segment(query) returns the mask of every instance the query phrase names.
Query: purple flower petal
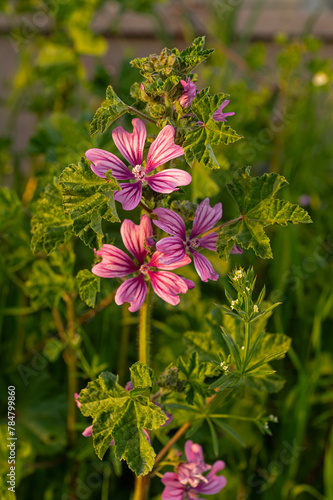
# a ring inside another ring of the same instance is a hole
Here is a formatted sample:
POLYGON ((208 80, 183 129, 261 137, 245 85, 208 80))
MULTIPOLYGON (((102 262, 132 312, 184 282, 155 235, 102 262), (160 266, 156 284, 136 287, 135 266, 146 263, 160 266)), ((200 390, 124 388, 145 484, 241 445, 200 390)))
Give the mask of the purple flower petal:
POLYGON ((216 122, 220 122, 221 121, 226 122, 226 118, 229 116, 231 116, 235 115, 235 112, 231 112, 223 113, 223 109, 230 103, 230 100, 225 100, 213 114, 213 118, 216 122))
POLYGON ((137 207, 140 202, 142 194, 142 183, 139 181, 135 183, 121 183, 119 184, 122 189, 121 191, 114 191, 114 199, 122 204, 122 208, 127 211, 132 210, 137 207))
POLYGON ((122 224, 120 230, 122 239, 126 248, 139 262, 142 265, 147 254, 148 253, 144 245, 146 239, 152 235, 152 227, 150 219, 147 215, 143 215, 139 225, 134 224, 131 220, 125 219, 122 224))
POLYGON ((133 133, 128 133, 121 125, 113 130, 112 135, 114 141, 116 146, 126 160, 134 167, 142 164, 143 155, 143 151, 147 134, 145 124, 138 118, 134 118, 132 121, 133 129, 133 133))
POLYGON ((163 264, 160 259, 162 258, 163 254, 157 251, 152 255, 152 257, 148 264, 149 267, 155 267, 162 270, 167 270, 169 271, 174 270, 189 264, 191 261, 190 257, 186 254, 183 259, 175 263, 171 264, 163 264))
POLYGON ((151 145, 149 149, 147 160, 146 173, 148 173, 152 170, 161 165, 184 154, 184 151, 182 147, 175 144, 174 141, 175 130, 171 125, 167 125, 161 130, 156 138, 151 145))
POLYGON ((222 203, 217 203, 214 207, 210 207, 210 203, 209 198, 202 201, 198 207, 197 207, 193 223, 192 231, 190 237, 193 238, 198 235, 213 228, 216 223, 221 219, 222 215, 222 203))
POLYGON ((74 394, 76 405, 77 403, 77 407, 79 408, 81 407, 81 403, 78 401, 79 395, 80 394, 76 393, 74 394))
POLYGON ((163 208, 156 208, 153 212, 158 216, 159 220, 153 220, 153 223, 158 227, 167 233, 175 236, 179 236, 182 240, 186 241, 186 229, 185 224, 183 220, 180 215, 176 213, 169 209, 163 208))
POLYGON ((215 271, 213 268, 212 264, 210 262, 207 258, 196 251, 192 250, 193 257, 195 268, 200 277, 202 281, 207 282, 208 280, 217 281, 219 277, 219 276, 215 271))
POLYGON ((234 255, 241 254, 243 253, 243 250, 239 247, 236 245, 235 244, 231 250, 230 254, 236 254, 234 255))
POLYGON ((130 171, 126 165, 117 157, 113 154, 108 152, 101 149, 93 148, 86 151, 85 155, 88 160, 92 162, 91 167, 92 171, 98 176, 102 178, 106 178, 105 174, 108 170, 112 169, 112 175, 118 180, 126 180, 134 178, 134 175, 130 171))
POLYGON ((183 260, 186 254, 183 240, 177 236, 172 236, 170 237, 164 238, 157 243, 156 247, 158 251, 164 254, 164 255, 160 257, 160 262, 163 264, 172 264, 183 260))
POLYGON ((94 252, 99 256, 103 258, 102 262, 101 262, 92 267, 92 273, 98 276, 103 277, 109 278, 122 277, 126 276, 138 270, 139 269, 125 252, 112 245, 104 244, 101 249, 94 252))
POLYGON ((177 305, 180 301, 178 294, 182 293, 186 293, 188 289, 187 285, 182 278, 178 276, 173 273, 166 271, 148 271, 151 281, 154 292, 161 298, 166 302, 172 305, 177 305))
POLYGON ((188 108, 192 103, 197 93, 196 85, 192 82, 190 76, 187 81, 181 80, 180 82, 184 89, 184 90, 180 98, 179 97, 179 102, 182 108, 188 108))
POLYGON ((188 289, 192 289, 195 288, 195 285, 193 281, 189 279, 187 279, 183 277, 181 277, 188 287, 188 289))
POLYGON ((218 237, 218 233, 217 232, 213 232, 203 237, 198 241, 200 241, 200 245, 198 246, 217 252, 216 245, 218 237))
POLYGON ((143 275, 142 275, 126 280, 118 289, 115 298, 115 302, 117 305, 121 305, 126 302, 130 303, 129 312, 135 312, 140 309, 146 297, 147 291, 147 286, 143 275))
POLYGON ((172 472, 166 472, 161 480, 161 481, 166 487, 162 494, 162 500, 183 500, 184 486, 179 482, 177 474, 172 472))
POLYGON ((133 389, 133 385, 132 381, 128 381, 125 386, 125 390, 128 391, 132 390, 133 389))
POLYGON ((193 443, 193 441, 189 440, 185 443, 184 451, 185 449, 185 455, 187 459, 188 462, 197 462, 204 463, 203 451, 201 446, 198 444, 193 443))
POLYGON ((220 460, 215 462, 211 470, 207 475, 206 478, 208 482, 207 483, 201 482, 195 489, 195 491, 201 493, 205 495, 210 495, 215 494, 221 491, 225 486, 227 482, 225 476, 217 476, 216 473, 221 470, 225 467, 225 463, 220 460))
POLYGON ((92 425, 88 427, 82 432, 82 434, 84 437, 88 437, 92 436, 92 430, 93 426, 92 425))
POLYGON ((166 169, 151 176, 146 178, 148 185, 155 191, 161 193, 170 193, 176 190, 178 190, 178 186, 184 186, 190 184, 192 179, 191 175, 187 172, 179 169, 166 169))

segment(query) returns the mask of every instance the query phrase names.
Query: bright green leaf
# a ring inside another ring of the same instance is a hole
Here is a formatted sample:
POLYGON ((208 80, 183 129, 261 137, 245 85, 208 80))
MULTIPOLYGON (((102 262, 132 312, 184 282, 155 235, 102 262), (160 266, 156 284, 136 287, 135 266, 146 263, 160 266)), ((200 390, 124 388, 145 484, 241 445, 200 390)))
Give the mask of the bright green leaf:
POLYGON ((114 439, 116 457, 120 460, 126 460, 129 466, 138 476, 148 474, 154 465, 155 453, 142 429, 151 430, 157 429, 166 422, 166 416, 160 408, 149 401, 149 397, 141 395, 132 398, 129 392, 120 386, 116 376, 108 372, 103 372, 98 379, 89 383, 86 389, 82 390, 80 394, 81 411, 83 415, 93 417, 93 433, 94 447, 98 457, 102 459, 112 439, 114 439))
POLYGON ((109 175, 107 179, 98 177, 90 168, 90 162, 82 158, 78 165, 69 165, 63 172, 60 177, 60 183, 63 188, 63 200, 65 212, 69 214, 73 222, 73 232, 82 239, 85 244, 91 248, 99 248, 103 236, 102 225, 102 219, 112 222, 120 222, 115 206, 113 195, 113 191, 120 189, 115 179, 109 175))
POLYGON ((44 250, 48 254, 67 241, 71 236, 72 226, 72 222, 69 216, 64 213, 62 202, 62 191, 56 179, 46 187, 43 197, 38 200, 35 214, 31 220, 31 229, 32 235, 31 244, 31 248, 34 254, 44 250))
POLYGON ((97 293, 100 292, 100 278, 89 271, 90 270, 80 270, 76 277, 76 281, 81 299, 90 307, 95 307, 97 293))
POLYGON ((139 388, 143 388, 152 387, 153 381, 153 370, 141 362, 139 361, 130 367, 131 379, 134 389, 139 388))
POLYGON ((203 122, 205 125, 200 125, 193 131, 187 132, 185 141, 183 145, 185 152, 185 159, 190 166, 194 166, 195 161, 213 169, 220 168, 212 149, 211 145, 216 145, 223 144, 227 145, 235 142, 242 138, 235 131, 224 122, 216 122, 212 117, 213 114, 228 95, 222 93, 211 96, 207 88, 199 93, 192 103, 191 109, 195 114, 199 121, 203 122))
POLYGON ((219 256, 223 259, 227 259, 234 244, 238 245, 245 249, 252 248, 256 254, 262 258, 272 258, 272 253, 270 245, 270 241, 264 230, 266 226, 276 224, 285 225, 289 222, 294 224, 311 222, 311 218, 304 209, 287 201, 274 199, 274 194, 288 183, 285 178, 275 173, 265 174, 260 177, 250 177, 250 167, 244 167, 238 171, 231 182, 227 184, 228 190, 237 203, 242 214, 241 218, 233 223, 221 229, 217 245, 219 256))
POLYGON ((106 91, 106 100, 102 104, 100 108, 98 108, 91 123, 90 128, 90 132, 93 136, 97 131, 104 133, 111 124, 120 117, 128 111, 128 107, 117 95, 113 90, 112 86, 109 86, 106 91))

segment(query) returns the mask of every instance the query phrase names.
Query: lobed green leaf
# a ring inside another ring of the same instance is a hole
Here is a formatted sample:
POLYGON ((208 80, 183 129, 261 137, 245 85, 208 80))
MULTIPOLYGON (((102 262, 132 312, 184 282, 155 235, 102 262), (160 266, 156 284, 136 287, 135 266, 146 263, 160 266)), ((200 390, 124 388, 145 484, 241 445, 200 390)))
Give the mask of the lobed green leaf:
POLYGON ((98 132, 104 133, 107 129, 113 122, 124 114, 128 111, 128 107, 117 95, 114 91, 111 85, 106 89, 106 100, 102 104, 97 110, 94 116, 90 126, 90 130, 91 136, 98 132))
POLYGON ((89 271, 90 270, 84 269, 86 270, 80 270, 76 277, 76 283, 78 287, 80 298, 90 307, 95 307, 97 293, 100 292, 100 278, 89 271))
MULTIPOLYGON (((138 475, 150 473, 154 464, 155 453, 142 429, 151 430, 157 429, 166 422, 166 416, 160 408, 149 401, 149 397, 141 394, 133 397, 129 396, 131 391, 127 391, 118 384, 118 379, 113 373, 103 372, 98 379, 89 383, 86 389, 81 391, 79 400, 81 404, 80 408, 83 415, 93 417, 93 433, 94 447, 98 457, 102 459, 113 438, 115 443, 115 455, 120 460, 126 460, 130 468, 138 475)), ((144 370, 143 366, 136 364, 133 373, 144 370)))
POLYGON ((102 230, 102 219, 112 222, 120 222, 116 209, 113 194, 113 190, 120 190, 118 183, 112 176, 108 175, 107 179, 98 177, 90 168, 90 162, 82 158, 78 165, 69 165, 62 173, 59 181, 63 189, 63 201, 65 212, 69 214, 73 222, 73 231, 85 244, 91 248, 99 248, 104 234, 102 230))
POLYGON ((273 258, 269 239, 264 230, 266 226, 276 224, 285 225, 289 222, 295 224, 312 222, 308 213, 302 208, 287 201, 274 199, 276 192, 287 184, 286 178, 275 173, 265 174, 260 177, 250 177, 250 167, 245 167, 239 170, 227 187, 230 193, 237 203, 242 215, 231 224, 222 228, 219 235, 217 246, 219 256, 223 259, 227 259, 234 244, 246 249, 252 248, 256 254, 262 258, 273 258))

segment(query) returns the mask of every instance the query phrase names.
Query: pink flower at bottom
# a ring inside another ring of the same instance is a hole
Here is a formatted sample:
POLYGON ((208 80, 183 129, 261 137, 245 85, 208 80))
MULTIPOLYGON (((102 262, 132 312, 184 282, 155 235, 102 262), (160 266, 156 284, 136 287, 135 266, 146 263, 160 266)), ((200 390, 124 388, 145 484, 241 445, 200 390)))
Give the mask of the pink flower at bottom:
POLYGON ((115 298, 116 305, 120 305, 126 302, 130 303, 129 311, 134 312, 140 309, 146 297, 147 291, 147 280, 151 281, 152 288, 158 296, 171 305, 177 305, 180 301, 179 294, 184 294, 195 286, 193 282, 169 271, 185 266, 191 262, 190 258, 186 256, 171 265, 165 265, 160 261, 161 253, 156 251, 147 262, 145 258, 149 255, 144 242, 153 235, 151 221, 147 215, 143 215, 139 226, 126 218, 121 225, 121 235, 125 246, 135 259, 136 263, 123 251, 112 245, 104 244, 101 249, 94 252, 104 260, 91 268, 96 276, 111 278, 124 277, 134 273, 135 276, 124 281, 118 289, 115 298))
POLYGON ((178 468, 177 473, 173 472, 169 472, 165 473, 161 481, 165 486, 162 496, 162 500, 201 500, 199 494, 210 495, 215 494, 221 491, 226 486, 226 477, 215 474, 225 467, 225 463, 220 460, 216 462, 211 466, 205 463, 201 446, 188 440, 185 445, 185 454, 188 461, 181 464, 178 468), (202 474, 208 470, 211 471, 205 476, 202 474))

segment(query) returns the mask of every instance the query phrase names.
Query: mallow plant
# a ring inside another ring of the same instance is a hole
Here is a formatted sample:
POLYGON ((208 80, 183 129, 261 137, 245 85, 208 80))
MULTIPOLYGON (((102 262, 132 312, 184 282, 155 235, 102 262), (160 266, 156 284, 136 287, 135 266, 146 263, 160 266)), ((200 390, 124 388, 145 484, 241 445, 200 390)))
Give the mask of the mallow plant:
MULTIPOLYGON (((184 51, 165 49, 160 54, 132 60, 131 65, 140 71, 141 79, 130 88, 128 103, 121 100, 110 85, 106 91, 106 99, 97 110, 90 126, 91 134, 109 138, 113 151, 94 147, 82 152, 82 158, 54 177, 41 196, 32 219, 32 249, 51 259, 75 237, 82 240, 91 253, 92 269, 81 269, 73 283, 83 301, 94 308, 101 280, 110 280, 116 290, 111 297, 119 307, 124 303, 132 315, 139 315, 138 360, 130 368, 127 386, 120 385, 117 374, 103 371, 79 392, 74 382, 68 385, 71 420, 78 408, 87 420, 87 427, 83 433, 101 460, 111 446, 116 459, 125 461, 136 477, 133 500, 148 499, 151 481, 159 481, 163 500, 200 499, 202 495, 215 495, 225 487, 228 461, 219 445, 218 433, 228 433, 242 443, 241 437, 224 419, 249 420, 264 433, 270 433, 269 422, 275 422, 276 416, 266 415, 264 404, 254 416, 222 412, 226 399, 242 386, 244 391, 275 392, 284 384, 270 363, 285 356, 291 340, 283 334, 266 333, 265 324, 275 305, 265 301, 265 289, 255 290, 255 272, 239 266, 229 274, 230 286, 225 295, 229 306, 216 304, 227 319, 217 333, 187 335, 188 350, 186 355, 177 358, 160 373, 154 373, 150 366, 151 326, 156 301, 175 308, 203 282, 208 285, 221 279, 211 260, 216 254, 226 262, 231 254, 253 253, 261 259, 273 258, 269 238, 264 229, 269 226, 312 222, 305 209, 276 197, 277 192, 288 183, 285 178, 275 173, 252 176, 250 166, 245 166, 230 174, 230 180, 226 183, 225 198, 214 202, 206 196, 204 186, 195 203, 187 198, 195 172, 206 170, 205 180, 213 168, 215 177, 220 173, 219 152, 242 138, 232 127, 232 97, 222 92, 212 95, 209 88, 197 89, 195 68, 206 60, 214 49, 205 49, 205 38, 198 38, 184 51), (202 449, 199 429, 206 425, 211 437, 211 448, 202 449), (116 245, 105 231, 105 224, 114 223, 121 234, 116 245), (236 217, 227 221, 222 211, 230 202, 237 208, 236 217), (110 134, 109 126, 120 120, 123 115, 133 115, 132 123, 117 124, 110 134), (206 463, 204 458, 212 449, 216 456, 216 463, 206 463), (198 280, 188 278, 186 270, 194 266, 198 280)), ((71 328, 67 357, 72 377, 75 370, 75 328, 69 320, 71 328)), ((64 294, 70 318, 72 309, 70 294, 64 294)), ((36 291, 32 277, 29 284, 32 296, 36 291)), ((53 306, 54 320, 59 323, 59 318, 53 306)))

